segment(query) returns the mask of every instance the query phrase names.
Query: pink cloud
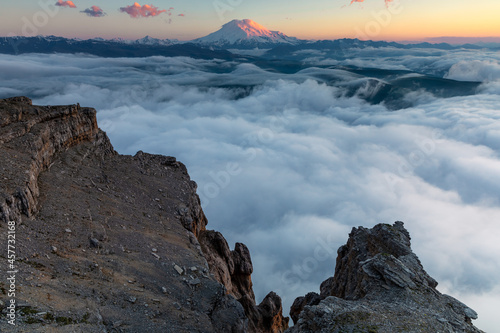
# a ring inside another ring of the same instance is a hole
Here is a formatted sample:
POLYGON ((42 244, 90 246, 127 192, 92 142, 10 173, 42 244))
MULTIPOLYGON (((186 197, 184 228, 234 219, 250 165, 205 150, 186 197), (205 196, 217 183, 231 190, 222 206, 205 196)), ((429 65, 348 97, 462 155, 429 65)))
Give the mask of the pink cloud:
POLYGON ((58 0, 58 2, 54 5, 58 6, 74 8, 77 8, 75 4, 74 5, 73 1, 68 1, 58 0))
POLYGON ((91 8, 88 8, 81 12, 86 14, 91 17, 102 17, 106 15, 106 14, 100 7, 96 6, 92 6, 91 8))
POLYGON ((121 7, 119 11, 128 13, 131 17, 135 18, 142 17, 153 17, 158 15, 162 13, 167 13, 171 15, 170 11, 173 9, 172 7, 168 10, 161 10, 156 7, 152 5, 145 5, 141 6, 139 3, 135 2, 133 5, 125 7, 121 7))
POLYGON ((186 15, 184 14, 180 13, 182 14, 178 14, 178 16, 184 17, 186 15))

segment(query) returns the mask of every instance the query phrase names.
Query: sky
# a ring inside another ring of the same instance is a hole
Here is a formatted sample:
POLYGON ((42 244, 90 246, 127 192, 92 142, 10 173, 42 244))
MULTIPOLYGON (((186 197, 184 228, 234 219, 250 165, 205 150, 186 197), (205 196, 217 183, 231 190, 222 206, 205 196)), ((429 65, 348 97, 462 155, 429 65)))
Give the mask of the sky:
MULTIPOLYGON (((500 143, 500 60, 498 52, 480 51, 405 50, 388 48, 360 50, 340 61, 311 50, 304 61, 312 67, 293 74, 282 74, 249 64, 185 58, 107 59, 82 55, 0 55, 0 98, 18 95, 30 96, 37 105, 80 104, 98 109, 98 121, 120 153, 135 154, 138 150, 173 156, 186 164, 192 178, 199 183, 198 191, 211 228, 222 231, 231 245, 238 241, 249 245, 255 269, 253 279, 258 299, 273 290, 283 297, 286 310, 295 297, 318 289, 319 283, 333 274, 335 255, 327 259, 314 258, 315 249, 328 243, 333 252, 346 241, 350 228, 402 220, 412 235, 413 249, 431 276, 438 280, 440 290, 458 298, 479 313, 478 327, 492 333, 497 329, 497 310, 500 306, 500 241, 500 143), (396 112, 383 105, 370 105, 358 96, 371 90, 370 82, 340 69, 317 69, 319 65, 350 66, 402 70, 461 81, 482 82, 477 95, 442 98, 418 89, 402 97, 413 106, 396 112), (255 85, 252 91, 237 91, 216 86, 255 85), (345 91, 353 82, 361 87, 358 95, 346 97, 345 91), (226 171, 230 163, 239 165, 239 171, 227 181, 226 171), (321 82, 324 77, 345 85, 333 86, 321 82)), ((316 0, 313 5, 304 1, 214 0, 140 2, 111 0, 58 0, 19 0, 4 3, 0 16, 0 35, 52 35, 83 38, 101 37, 134 39, 146 36, 188 40, 206 35, 232 19, 249 18, 265 26, 299 38, 337 38, 350 37, 404 41, 447 36, 472 37, 500 36, 500 0, 403 0, 386 2, 382 0, 316 0)))
POLYGON ((0 55, 0 98, 27 95, 38 105, 79 104, 96 108, 99 127, 106 131, 118 153, 134 155, 139 150, 176 157, 187 166, 191 178, 198 183, 198 192, 211 229, 221 231, 233 247, 236 241, 245 243, 250 250, 254 266, 252 281, 259 302, 271 289, 282 296, 286 315, 294 298, 319 289, 320 282, 333 275, 337 248, 345 243, 352 227, 371 227, 378 223, 404 222, 412 237, 412 248, 429 274, 439 282, 438 290, 457 298, 479 313, 476 326, 487 332, 497 332, 500 303, 500 155, 500 57, 498 52, 482 50, 397 49, 388 47, 346 50, 346 56, 339 60, 317 51, 302 52, 307 68, 292 74, 261 68, 253 64, 219 60, 198 60, 185 57, 105 58, 83 55, 46 54, 0 55), (481 82, 475 95, 444 98, 416 88, 399 97, 409 103, 410 107, 394 110, 383 104, 371 105, 362 98, 376 92, 380 87, 376 80, 348 71, 349 66, 394 70, 391 75, 402 75, 395 82, 406 79, 419 80, 423 75, 460 81, 481 82), (337 68, 318 68, 327 63, 337 68), (354 87, 357 93, 346 94, 354 87), (325 248, 331 256, 323 256, 325 248))
POLYGON ((188 1, 174 0, 154 0, 146 2, 139 2, 120 0, 19 0, 4 3, 0 16, 0 36, 23 35, 53 35, 66 37, 89 38, 95 37, 137 39, 148 35, 156 38, 188 40, 204 36, 219 29, 223 24, 233 19, 251 19, 273 30, 278 30, 290 36, 307 39, 358 38, 362 39, 407 41, 447 36, 466 37, 500 37, 500 21, 497 16, 500 11, 500 0, 444 0, 440 1, 428 0, 317 0, 313 2, 298 0, 279 0, 275 1, 253 0, 192 0, 188 1))

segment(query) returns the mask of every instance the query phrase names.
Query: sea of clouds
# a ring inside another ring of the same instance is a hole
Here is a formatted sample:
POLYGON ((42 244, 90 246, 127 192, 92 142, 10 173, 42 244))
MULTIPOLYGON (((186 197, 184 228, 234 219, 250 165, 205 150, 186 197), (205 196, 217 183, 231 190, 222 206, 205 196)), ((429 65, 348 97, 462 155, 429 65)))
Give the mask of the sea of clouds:
POLYGON ((0 55, 0 98, 24 94, 40 105, 75 104, 97 108, 99 125, 108 133, 116 150, 123 154, 135 154, 138 150, 174 156, 187 165, 190 175, 199 185, 198 191, 211 228, 222 231, 229 243, 243 242, 250 248, 254 265, 253 283, 259 301, 272 289, 282 296, 286 312, 296 296, 318 290, 320 282, 333 275, 337 248, 345 243, 351 228, 403 220, 412 237, 412 246, 430 275, 440 283, 438 289, 461 300, 479 313, 478 328, 493 332, 497 327, 497 312, 500 306, 500 57, 498 53, 482 51, 399 50, 387 49, 358 50, 352 58, 336 60, 317 55, 304 59, 312 67, 293 74, 265 70, 248 63, 161 57, 107 59, 83 55, 0 55), (420 90, 405 95, 414 107, 394 111, 381 104, 373 106, 357 96, 345 97, 343 84, 360 78, 339 65, 395 69, 456 80, 483 82, 475 95, 442 99, 420 90), (339 84, 330 85, 319 79, 320 74, 334 77, 339 84), (338 66, 327 69, 317 67, 327 64, 338 66))

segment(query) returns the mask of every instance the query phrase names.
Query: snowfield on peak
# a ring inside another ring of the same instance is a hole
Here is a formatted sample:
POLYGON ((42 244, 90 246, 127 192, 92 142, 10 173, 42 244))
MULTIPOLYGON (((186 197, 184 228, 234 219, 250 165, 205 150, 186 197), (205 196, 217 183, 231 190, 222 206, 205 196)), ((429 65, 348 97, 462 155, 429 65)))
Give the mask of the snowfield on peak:
POLYGON ((249 19, 242 20, 233 20, 223 25, 221 29, 206 36, 193 40, 193 42, 204 44, 213 44, 221 46, 226 45, 253 45, 257 46, 257 44, 297 44, 301 41, 294 37, 290 37, 278 31, 272 31, 261 25, 249 19))

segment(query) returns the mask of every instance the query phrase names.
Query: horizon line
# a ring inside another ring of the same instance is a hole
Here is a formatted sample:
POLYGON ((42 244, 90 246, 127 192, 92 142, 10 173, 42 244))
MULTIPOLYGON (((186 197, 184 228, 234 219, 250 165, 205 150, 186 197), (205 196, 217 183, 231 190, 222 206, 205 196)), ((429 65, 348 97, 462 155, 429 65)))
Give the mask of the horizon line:
MULTIPOLYGON (((485 42, 496 43, 500 43, 500 35, 498 36, 475 36, 471 37, 459 36, 446 36, 430 37, 411 39, 413 38, 403 39, 363 39, 346 37, 332 38, 307 38, 305 39, 297 38, 298 40, 307 41, 331 41, 345 39, 368 41, 394 42, 399 43, 421 43, 438 44, 442 43, 453 44, 467 44, 472 42, 473 39, 475 43, 485 42), (448 42, 442 41, 445 39, 449 39, 456 40, 460 39, 464 41, 458 43, 448 42), (486 41, 482 41, 482 39, 486 39, 486 41), (464 40, 470 40, 468 42, 464 40)), ((120 37, 106 38, 98 36, 92 37, 67 37, 55 35, 44 35, 31 36, 16 35, 4 36, 0 35, 0 38, 24 38, 47 37, 53 37, 69 39, 78 39, 84 41, 89 40, 102 39, 106 41, 111 41, 115 39, 120 39, 126 41, 136 41, 148 37, 150 37, 154 39, 184 42, 190 42, 203 37, 186 40, 183 40, 175 38, 158 38, 147 35, 143 37, 134 39, 135 38, 124 38, 120 37)), ((292 35, 287 37, 293 37, 292 35)))

